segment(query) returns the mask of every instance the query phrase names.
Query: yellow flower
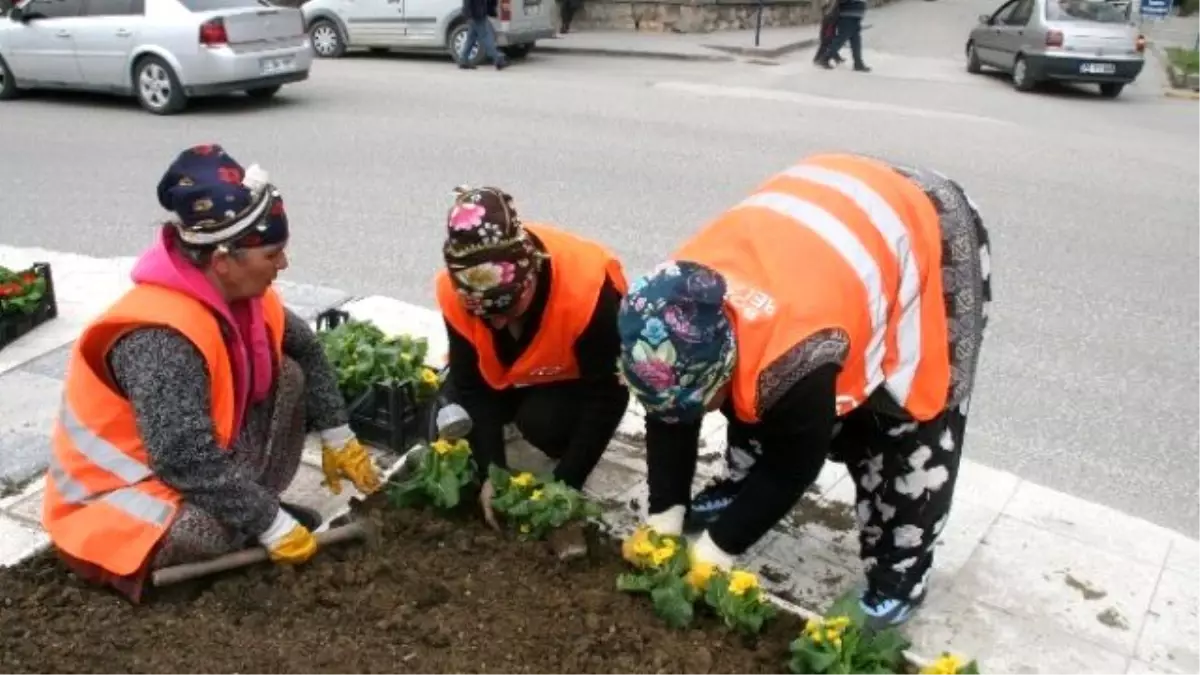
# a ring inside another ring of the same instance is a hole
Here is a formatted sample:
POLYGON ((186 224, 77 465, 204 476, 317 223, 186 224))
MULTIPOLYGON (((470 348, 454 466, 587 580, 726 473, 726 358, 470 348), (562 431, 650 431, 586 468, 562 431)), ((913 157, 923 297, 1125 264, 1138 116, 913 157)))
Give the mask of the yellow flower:
POLYGON ((756 576, 752 573, 741 570, 735 570, 730 574, 729 588, 729 592, 736 596, 741 596, 749 591, 758 587, 758 581, 756 576))
POLYGON ((840 639, 840 631, 830 628, 825 630, 825 639, 832 641, 836 639, 840 639))
POLYGON ((656 566, 661 566, 669 561, 674 557, 678 550, 673 540, 668 540, 662 546, 654 550, 650 555, 652 563, 656 566))
POLYGON ((638 557, 647 557, 653 554, 656 549, 652 542, 647 539, 641 539, 633 542, 633 554, 638 557))
POLYGON ((511 484, 518 487, 530 487, 534 482, 534 476, 528 472, 522 472, 511 479, 511 484))
POLYGON ((835 637, 831 642, 835 649, 841 650, 842 646, 842 637, 835 637))
POLYGON ((708 584, 716 569, 715 565, 708 563, 697 563, 692 566, 684 579, 690 586, 696 590, 702 591, 706 589, 708 584))
POLYGON ((437 455, 446 455, 452 452, 456 447, 449 442, 441 439, 433 442, 432 448, 437 455))
POLYGON ((956 674, 964 664, 958 657, 948 653, 944 653, 931 664, 920 670, 921 673, 952 675, 956 674))
POLYGON ((836 630, 843 631, 851 625, 851 621, 849 617, 845 616, 838 616, 825 619, 823 623, 827 626, 836 630))
POLYGON ((530 501, 539 501, 544 497, 542 489, 536 489, 530 496, 530 501))
POLYGON ((519 525, 519 531, 524 534, 528 534, 531 530, 531 525, 527 523, 519 525))
POLYGON ((808 636, 810 640, 814 645, 820 645, 823 641, 823 635, 819 630, 808 636))
POLYGON ((429 385, 434 385, 438 384, 438 374, 433 370, 428 368, 423 370, 421 377, 423 383, 429 385))

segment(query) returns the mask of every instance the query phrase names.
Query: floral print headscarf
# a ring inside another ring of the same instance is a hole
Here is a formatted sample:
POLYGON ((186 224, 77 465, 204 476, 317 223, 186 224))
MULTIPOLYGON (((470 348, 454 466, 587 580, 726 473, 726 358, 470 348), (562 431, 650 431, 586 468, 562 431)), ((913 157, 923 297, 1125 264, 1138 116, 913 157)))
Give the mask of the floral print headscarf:
POLYGON ((622 347, 618 366, 621 376, 650 416, 670 423, 699 420, 704 414, 708 400, 731 378, 736 358, 735 338, 732 326, 724 311, 726 283, 719 273, 693 261, 666 262, 647 275, 633 281, 619 311, 618 324, 622 347))
POLYGON ((461 301, 471 313, 481 317, 507 314, 533 282, 543 256, 522 226, 511 196, 498 188, 488 187, 474 189, 460 186, 455 190, 456 199, 448 214, 446 240, 442 251, 448 271, 461 301))

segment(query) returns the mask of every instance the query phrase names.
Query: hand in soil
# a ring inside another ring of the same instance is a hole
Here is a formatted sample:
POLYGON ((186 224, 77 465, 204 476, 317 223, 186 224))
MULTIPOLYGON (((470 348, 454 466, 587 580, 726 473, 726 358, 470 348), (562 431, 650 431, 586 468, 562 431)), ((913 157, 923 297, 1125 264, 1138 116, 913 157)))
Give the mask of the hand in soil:
POLYGON ((357 439, 353 438, 340 449, 324 446, 322 454, 322 468, 330 491, 336 495, 341 493, 341 477, 348 478, 361 494, 368 495, 379 489, 380 481, 378 472, 367 453, 357 439))
POLYGON ((588 554, 588 548, 582 524, 577 522, 567 524, 567 525, 550 533, 548 539, 552 549, 559 560, 565 561, 583 558, 588 554))
POLYGON ((480 492, 479 499, 484 518, 488 525, 493 529, 497 531, 501 529, 498 523, 492 503, 495 495, 495 487, 490 479, 484 483, 480 492))

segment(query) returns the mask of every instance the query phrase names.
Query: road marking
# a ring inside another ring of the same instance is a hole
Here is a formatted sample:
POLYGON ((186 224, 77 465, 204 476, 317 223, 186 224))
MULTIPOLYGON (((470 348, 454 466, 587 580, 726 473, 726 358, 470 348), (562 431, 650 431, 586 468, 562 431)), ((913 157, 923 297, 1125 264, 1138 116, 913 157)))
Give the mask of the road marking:
POLYGON ((678 81, 663 81, 652 84, 655 89, 706 96, 745 99, 755 99, 864 112, 879 112, 931 119, 1016 126, 1011 122, 990 117, 876 102, 825 97, 795 92, 760 88, 718 85, 678 81))

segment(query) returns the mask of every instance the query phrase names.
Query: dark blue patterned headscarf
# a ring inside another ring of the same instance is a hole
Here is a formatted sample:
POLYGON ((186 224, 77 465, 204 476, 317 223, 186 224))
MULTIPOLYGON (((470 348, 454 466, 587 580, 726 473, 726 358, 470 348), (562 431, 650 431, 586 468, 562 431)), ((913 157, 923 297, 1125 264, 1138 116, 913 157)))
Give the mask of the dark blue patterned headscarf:
POLYGON ((619 366, 621 375, 649 415, 669 422, 697 420, 703 416, 710 398, 731 376, 736 358, 735 339, 732 326, 724 311, 726 284, 721 275, 708 267, 690 261, 666 262, 647 275, 634 280, 621 306, 617 323, 623 346, 619 366))
POLYGON ((280 194, 270 182, 266 172, 255 164, 245 170, 218 144, 194 146, 182 152, 168 168, 157 186, 157 196, 163 208, 174 213, 177 219, 175 226, 183 243, 195 247, 227 246, 233 248, 249 248, 284 243, 289 237, 288 220, 280 194))

